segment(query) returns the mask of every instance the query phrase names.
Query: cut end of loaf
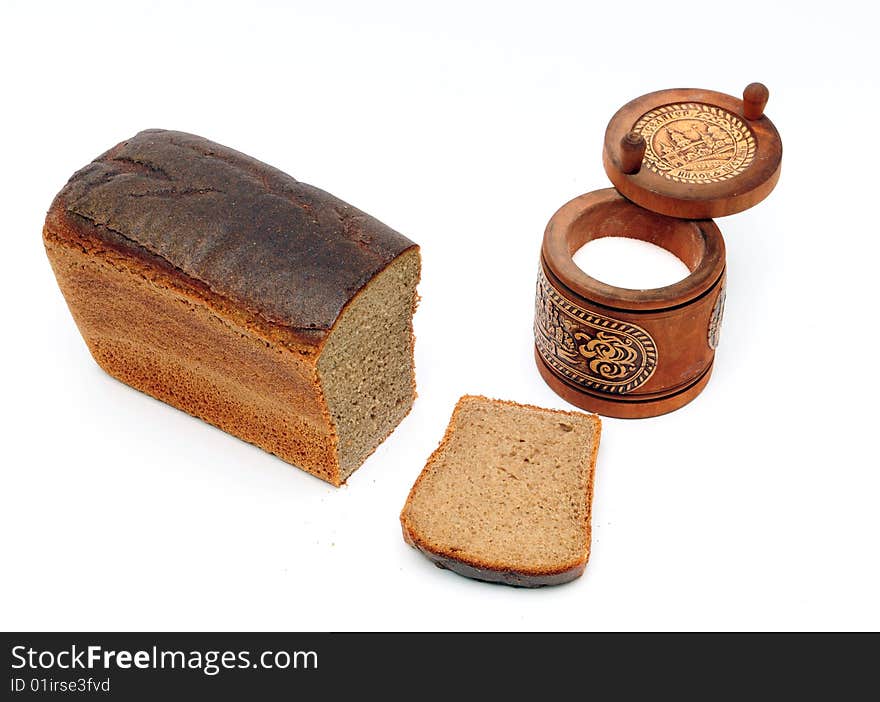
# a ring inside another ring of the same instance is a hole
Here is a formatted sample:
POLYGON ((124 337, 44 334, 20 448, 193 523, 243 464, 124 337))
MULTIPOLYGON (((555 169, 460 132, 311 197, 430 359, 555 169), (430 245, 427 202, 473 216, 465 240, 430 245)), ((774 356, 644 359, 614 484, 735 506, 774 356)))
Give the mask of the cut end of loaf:
POLYGON ((559 584, 571 581, 583 573, 590 551, 590 520, 594 470, 601 429, 600 419, 594 415, 545 409, 475 396, 460 398, 441 443, 414 484, 400 517, 405 540, 438 565, 470 578, 525 587, 559 584))
POLYGON ((390 434, 409 412, 415 399, 413 314, 417 298, 416 288, 420 274, 420 254, 416 246, 402 254, 373 279, 343 310, 323 349, 317 365, 322 390, 337 436, 336 450, 340 483, 345 481, 390 434))

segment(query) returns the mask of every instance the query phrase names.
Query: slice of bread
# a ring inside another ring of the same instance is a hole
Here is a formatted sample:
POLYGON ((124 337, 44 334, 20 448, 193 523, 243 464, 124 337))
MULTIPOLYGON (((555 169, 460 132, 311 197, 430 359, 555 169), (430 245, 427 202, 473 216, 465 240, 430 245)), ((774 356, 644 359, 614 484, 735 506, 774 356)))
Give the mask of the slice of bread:
POLYGON ((590 551, 590 521, 594 471, 602 423, 596 415, 545 409, 477 396, 463 396, 457 404, 442 441, 415 482, 400 517, 405 540, 439 566, 471 578, 523 587, 534 587, 567 583, 583 574, 590 551))

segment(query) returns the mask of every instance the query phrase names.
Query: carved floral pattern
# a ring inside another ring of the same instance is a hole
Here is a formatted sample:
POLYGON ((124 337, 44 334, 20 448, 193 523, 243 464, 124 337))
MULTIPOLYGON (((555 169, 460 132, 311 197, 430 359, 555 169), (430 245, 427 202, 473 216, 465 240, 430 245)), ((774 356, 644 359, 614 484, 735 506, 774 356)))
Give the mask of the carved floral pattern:
POLYGON ((538 352, 550 368, 568 381, 591 389, 618 394, 625 394, 644 384, 653 374, 657 361, 656 345, 648 333, 640 327, 587 310, 562 297, 550 284, 542 269, 539 273, 536 297, 535 339, 538 352))

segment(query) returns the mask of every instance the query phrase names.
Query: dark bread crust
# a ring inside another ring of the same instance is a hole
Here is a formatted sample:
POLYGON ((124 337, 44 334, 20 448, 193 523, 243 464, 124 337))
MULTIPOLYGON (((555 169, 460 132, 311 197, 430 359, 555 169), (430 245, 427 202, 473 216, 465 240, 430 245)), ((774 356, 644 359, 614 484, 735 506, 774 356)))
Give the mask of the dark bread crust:
POLYGON ((567 569, 558 572, 546 573, 532 573, 521 571, 497 569, 484 566, 476 566, 460 559, 433 551, 423 545, 404 523, 403 530, 404 540, 419 551, 441 569, 447 569, 462 576, 481 581, 508 585, 516 587, 531 588, 564 584, 573 581, 582 575, 586 566, 586 560, 567 569))
POLYGON ((468 578, 518 587, 531 588, 568 583, 580 577, 585 570, 590 555, 592 502, 596 462, 601 435, 601 419, 595 414, 543 408, 532 405, 465 394, 457 402, 441 442, 429 458, 410 491, 400 517, 404 541, 419 551, 440 568, 446 569, 468 578), (586 549, 583 558, 574 563, 561 565, 558 569, 544 570, 514 569, 497 564, 467 560, 452 554, 418 535, 407 519, 407 513, 414 495, 418 490, 420 483, 451 440, 455 429, 457 416, 463 403, 472 399, 484 400, 493 404, 532 409, 563 416, 586 417, 593 421, 596 434, 592 452, 589 458, 589 473, 586 498, 586 518, 584 526, 586 537, 586 549))
POLYGON ((305 346, 321 346, 345 305, 378 273, 414 243, 381 222, 320 189, 307 185, 249 156, 194 135, 174 131, 146 130, 110 149, 74 175, 56 197, 47 215, 46 232, 62 239, 79 238, 128 255, 181 278, 181 283, 199 289, 208 297, 216 296, 265 323, 283 328, 305 346))

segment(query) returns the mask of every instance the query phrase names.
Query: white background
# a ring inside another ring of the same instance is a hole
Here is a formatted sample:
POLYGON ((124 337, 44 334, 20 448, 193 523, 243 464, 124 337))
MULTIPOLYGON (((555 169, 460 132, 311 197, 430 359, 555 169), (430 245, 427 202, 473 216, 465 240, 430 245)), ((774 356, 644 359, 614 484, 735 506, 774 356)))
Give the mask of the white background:
POLYGON ((0 495, 0 627, 11 629, 880 629, 877 314, 876 24, 873 4, 585 3, 67 3, 3 2, 0 18, 3 228, 3 450, 0 495), (342 489, 333 488, 232 437, 108 378, 92 361, 57 288, 41 244, 41 224, 50 201, 72 172, 112 145, 149 126, 191 131, 249 153, 364 209, 423 245, 424 272, 416 324, 419 400, 399 428, 342 489), (608 185, 599 159, 605 126, 618 106, 646 92, 669 87, 703 87, 736 94, 754 79, 771 87, 768 111, 784 139, 783 175, 775 192, 759 207, 719 221, 728 245, 729 299, 714 377, 699 399, 672 415, 642 421, 605 420, 597 473, 592 557, 584 577, 568 586, 532 591, 480 584, 437 569, 402 542, 397 516, 412 483, 441 436, 457 397, 470 392, 563 409, 534 369, 531 340, 533 291, 541 234, 551 213, 573 196, 608 185))

